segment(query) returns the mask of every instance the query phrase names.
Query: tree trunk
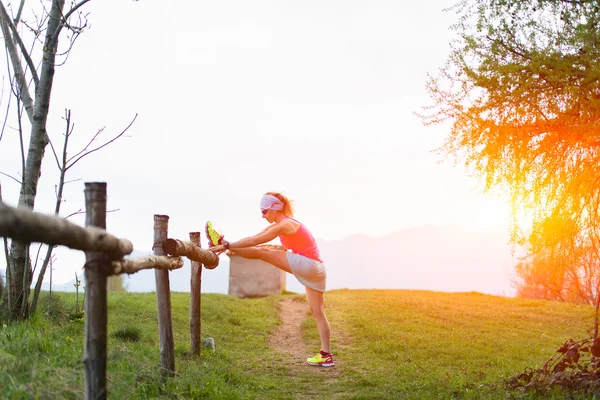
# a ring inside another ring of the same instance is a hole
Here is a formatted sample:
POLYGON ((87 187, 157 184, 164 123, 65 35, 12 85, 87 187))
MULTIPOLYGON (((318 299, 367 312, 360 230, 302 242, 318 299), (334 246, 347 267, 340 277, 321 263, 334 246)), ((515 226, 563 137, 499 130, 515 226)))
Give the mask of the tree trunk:
MULTIPOLYGON (((49 16, 43 52, 43 57, 39 84, 36 88, 33 119, 26 163, 18 204, 33 209, 37 192, 37 187, 41 172, 41 166, 46 147, 49 141, 46 131, 46 127, 51 93, 55 69, 55 57, 57 50, 60 27, 65 0, 53 0, 49 16)), ((29 267, 26 262, 28 258, 25 244, 17 241, 12 240, 10 256, 14 274, 14 289, 11 293, 14 299, 12 314, 13 319, 18 316, 19 307, 22 303, 25 292, 30 287, 25 287, 26 283, 23 277, 30 275, 32 271, 24 271, 29 267)))
POLYGON ((599 314, 600 304, 600 295, 596 294, 595 308, 594 319, 594 324, 593 339, 597 339, 598 337, 599 314))
POLYGON ((41 268, 38 277, 34 292, 33 298, 31 304, 31 314, 35 314, 43 282, 43 281, 47 268, 51 261, 52 253, 54 246, 48 245, 47 251, 41 268))
MULTIPOLYGON (((62 163, 60 169, 60 175, 55 206, 55 215, 58 216, 60 212, 60 208, 62 204, 62 199, 65 182, 65 177, 67 169, 67 152, 69 135, 70 111, 68 111, 67 118, 68 123, 66 131, 62 155, 62 163)), ((38 276, 37 282, 34 290, 34 294, 31 306, 31 313, 34 314, 36 310, 39 296, 45 275, 47 267, 50 263, 54 246, 48 245, 46 255, 38 276)))

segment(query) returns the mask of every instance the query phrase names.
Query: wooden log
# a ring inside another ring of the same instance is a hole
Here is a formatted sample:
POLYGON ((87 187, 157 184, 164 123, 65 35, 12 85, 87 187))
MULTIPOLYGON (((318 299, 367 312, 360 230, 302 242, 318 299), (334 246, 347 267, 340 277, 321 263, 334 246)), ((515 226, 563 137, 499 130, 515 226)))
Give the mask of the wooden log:
POLYGON ((133 251, 133 246, 131 242, 125 239, 119 239, 99 227, 91 226, 84 228, 58 217, 35 212, 26 208, 16 208, 0 203, 0 237, 6 237, 25 243, 41 242, 51 245, 61 245, 78 250, 105 253, 110 259, 117 260, 133 251))
MULTIPOLYGON (((169 271, 156 269, 155 274, 157 303, 161 362, 161 370, 163 378, 175 376, 175 368, 174 341, 172 326, 172 319, 169 276, 169 271)), ((164 256, 163 244, 168 236, 168 223, 169 217, 165 215, 154 215, 154 255, 159 256, 164 256)))
POLYGON ((150 256, 149 256, 147 257, 139 257, 141 258, 113 261, 111 264, 113 276, 124 273, 132 274, 145 269, 151 269, 172 270, 181 268, 184 264, 182 257, 150 256))
MULTIPOLYGON (((110 260, 103 253, 88 251, 86 255, 85 282, 86 280, 85 301, 85 333, 84 356, 83 362, 85 367, 85 400, 107 399, 106 382, 107 327, 107 278, 106 273, 110 268, 110 260)), ((106 183, 85 183, 86 221, 86 226, 95 226, 103 229, 106 228, 106 183)))
POLYGON ((184 256, 191 260, 204 264, 204 267, 208 269, 213 269, 219 265, 219 258, 216 254, 209 250, 202 249, 193 243, 188 241, 183 241, 176 239, 166 239, 163 244, 163 248, 166 253, 173 256, 184 256))
MULTIPOLYGON (((190 323, 191 345, 191 353, 198 355, 200 354, 201 344, 201 286, 202 264, 196 261, 191 261, 190 301, 190 323)), ((189 234, 190 242, 199 248, 201 247, 200 238, 200 232, 190 232, 189 234)))

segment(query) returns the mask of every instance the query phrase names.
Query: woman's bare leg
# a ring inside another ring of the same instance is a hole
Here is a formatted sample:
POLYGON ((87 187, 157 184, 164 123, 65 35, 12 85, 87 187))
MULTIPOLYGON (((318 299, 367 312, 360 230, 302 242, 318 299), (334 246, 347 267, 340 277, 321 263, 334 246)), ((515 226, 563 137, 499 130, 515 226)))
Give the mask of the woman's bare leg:
MULTIPOLYGON (((308 304, 312 314, 316 322, 321 342, 322 350, 328 353, 331 351, 330 344, 330 338, 331 334, 329 322, 326 317, 324 307, 324 293, 310 288, 306 286, 306 295, 308 304)), ((280 250, 268 249, 257 247, 249 247, 230 250, 234 253, 242 257, 250 259, 260 259, 288 273, 292 273, 289 263, 287 259, 286 251, 280 250)))
POLYGON ((237 248, 230 251, 242 257, 250 259, 259 259, 271 264, 285 272, 292 273, 287 257, 286 251, 257 247, 250 247, 246 248, 237 248))
POLYGON ((321 348, 325 353, 331 353, 330 342, 331 331, 329 322, 326 317, 324 307, 324 293, 310 288, 306 286, 306 296, 312 314, 316 322, 321 342, 321 348))

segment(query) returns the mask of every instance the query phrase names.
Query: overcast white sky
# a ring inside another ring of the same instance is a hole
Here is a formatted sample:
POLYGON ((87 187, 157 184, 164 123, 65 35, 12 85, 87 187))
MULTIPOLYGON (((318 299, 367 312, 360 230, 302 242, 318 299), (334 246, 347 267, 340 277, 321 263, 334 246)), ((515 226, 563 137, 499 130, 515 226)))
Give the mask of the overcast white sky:
MULTIPOLYGON (((449 132, 449 126, 424 127, 413 112, 430 103, 424 88, 428 73, 434 73, 447 59, 455 14, 441 11, 455 2, 451 0, 404 2, 388 0, 223 1, 173 2, 150 0, 95 0, 84 7, 91 25, 78 39, 67 63, 56 70, 49 125, 52 138, 60 146, 64 109, 71 109, 75 127, 72 155, 100 128, 107 126, 102 138, 115 136, 138 114, 137 120, 124 139, 81 161, 67 178, 81 180, 68 184, 62 216, 84 207, 83 182, 108 181, 109 208, 120 210, 108 216, 108 231, 131 240, 138 251, 151 251, 153 214, 170 215, 170 237, 186 238, 190 231, 201 230, 209 219, 231 239, 253 234, 264 227, 258 204, 265 191, 282 191, 296 202, 297 216, 321 239, 340 239, 356 233, 378 236, 421 224, 456 224, 469 229, 504 229, 508 208, 501 200, 481 194, 477 181, 467 177, 464 170, 432 153, 449 132)), ((19 178, 20 161, 15 130, 7 130, 0 144, 0 171, 19 178)), ((52 212, 56 169, 48 148, 36 206, 37 211, 52 212)), ((16 206, 19 185, 0 175, 5 202, 16 206)), ((76 266, 55 271, 55 281, 71 279, 76 266)), ((60 250, 58 258, 67 259, 66 250, 60 250)), ((83 215, 72 220, 83 225, 83 215)))

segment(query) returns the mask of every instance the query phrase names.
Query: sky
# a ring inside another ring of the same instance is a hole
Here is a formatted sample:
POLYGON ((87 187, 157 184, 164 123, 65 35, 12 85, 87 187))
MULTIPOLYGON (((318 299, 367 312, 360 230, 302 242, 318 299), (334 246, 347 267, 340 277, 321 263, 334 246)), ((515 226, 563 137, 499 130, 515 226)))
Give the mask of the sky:
MULTIPOLYGON (((338 240, 357 233, 377 237, 418 225, 457 225, 472 231, 505 230, 510 209, 502 197, 482 193, 482 184, 461 166, 434 152, 449 134, 450 124, 425 127, 415 113, 431 103, 424 84, 447 61, 456 15, 446 9, 455 1, 402 2, 387 0, 310 0, 299 2, 274 0, 167 3, 153 0, 102 0, 84 5, 89 25, 78 38, 67 60, 56 70, 48 129, 56 149, 62 145, 65 109, 70 109, 75 126, 69 154, 76 154, 100 128, 99 144, 117 135, 135 118, 134 124, 120 140, 78 162, 69 172, 61 215, 65 216, 84 208, 84 182, 100 181, 108 183, 108 206, 107 231, 132 241, 137 251, 152 251, 153 214, 170 215, 169 236, 186 240, 189 232, 202 230, 209 219, 232 240, 255 234, 266 226, 259 209, 260 197, 267 191, 281 191, 294 201, 297 216, 319 239, 338 240)), ((0 143, 0 172, 20 179, 20 154, 15 122, 10 120, 0 143)), ((46 151, 35 210, 52 213, 58 172, 50 149, 46 151)), ((84 255, 58 248, 54 281, 73 280, 73 271, 80 269, 84 255)), ((19 184, 0 174, 4 202, 17 205, 19 184)), ((2 107, 7 103, 7 78, 4 72, 2 107)), ((84 215, 75 215, 69 220, 84 225, 84 215)))

